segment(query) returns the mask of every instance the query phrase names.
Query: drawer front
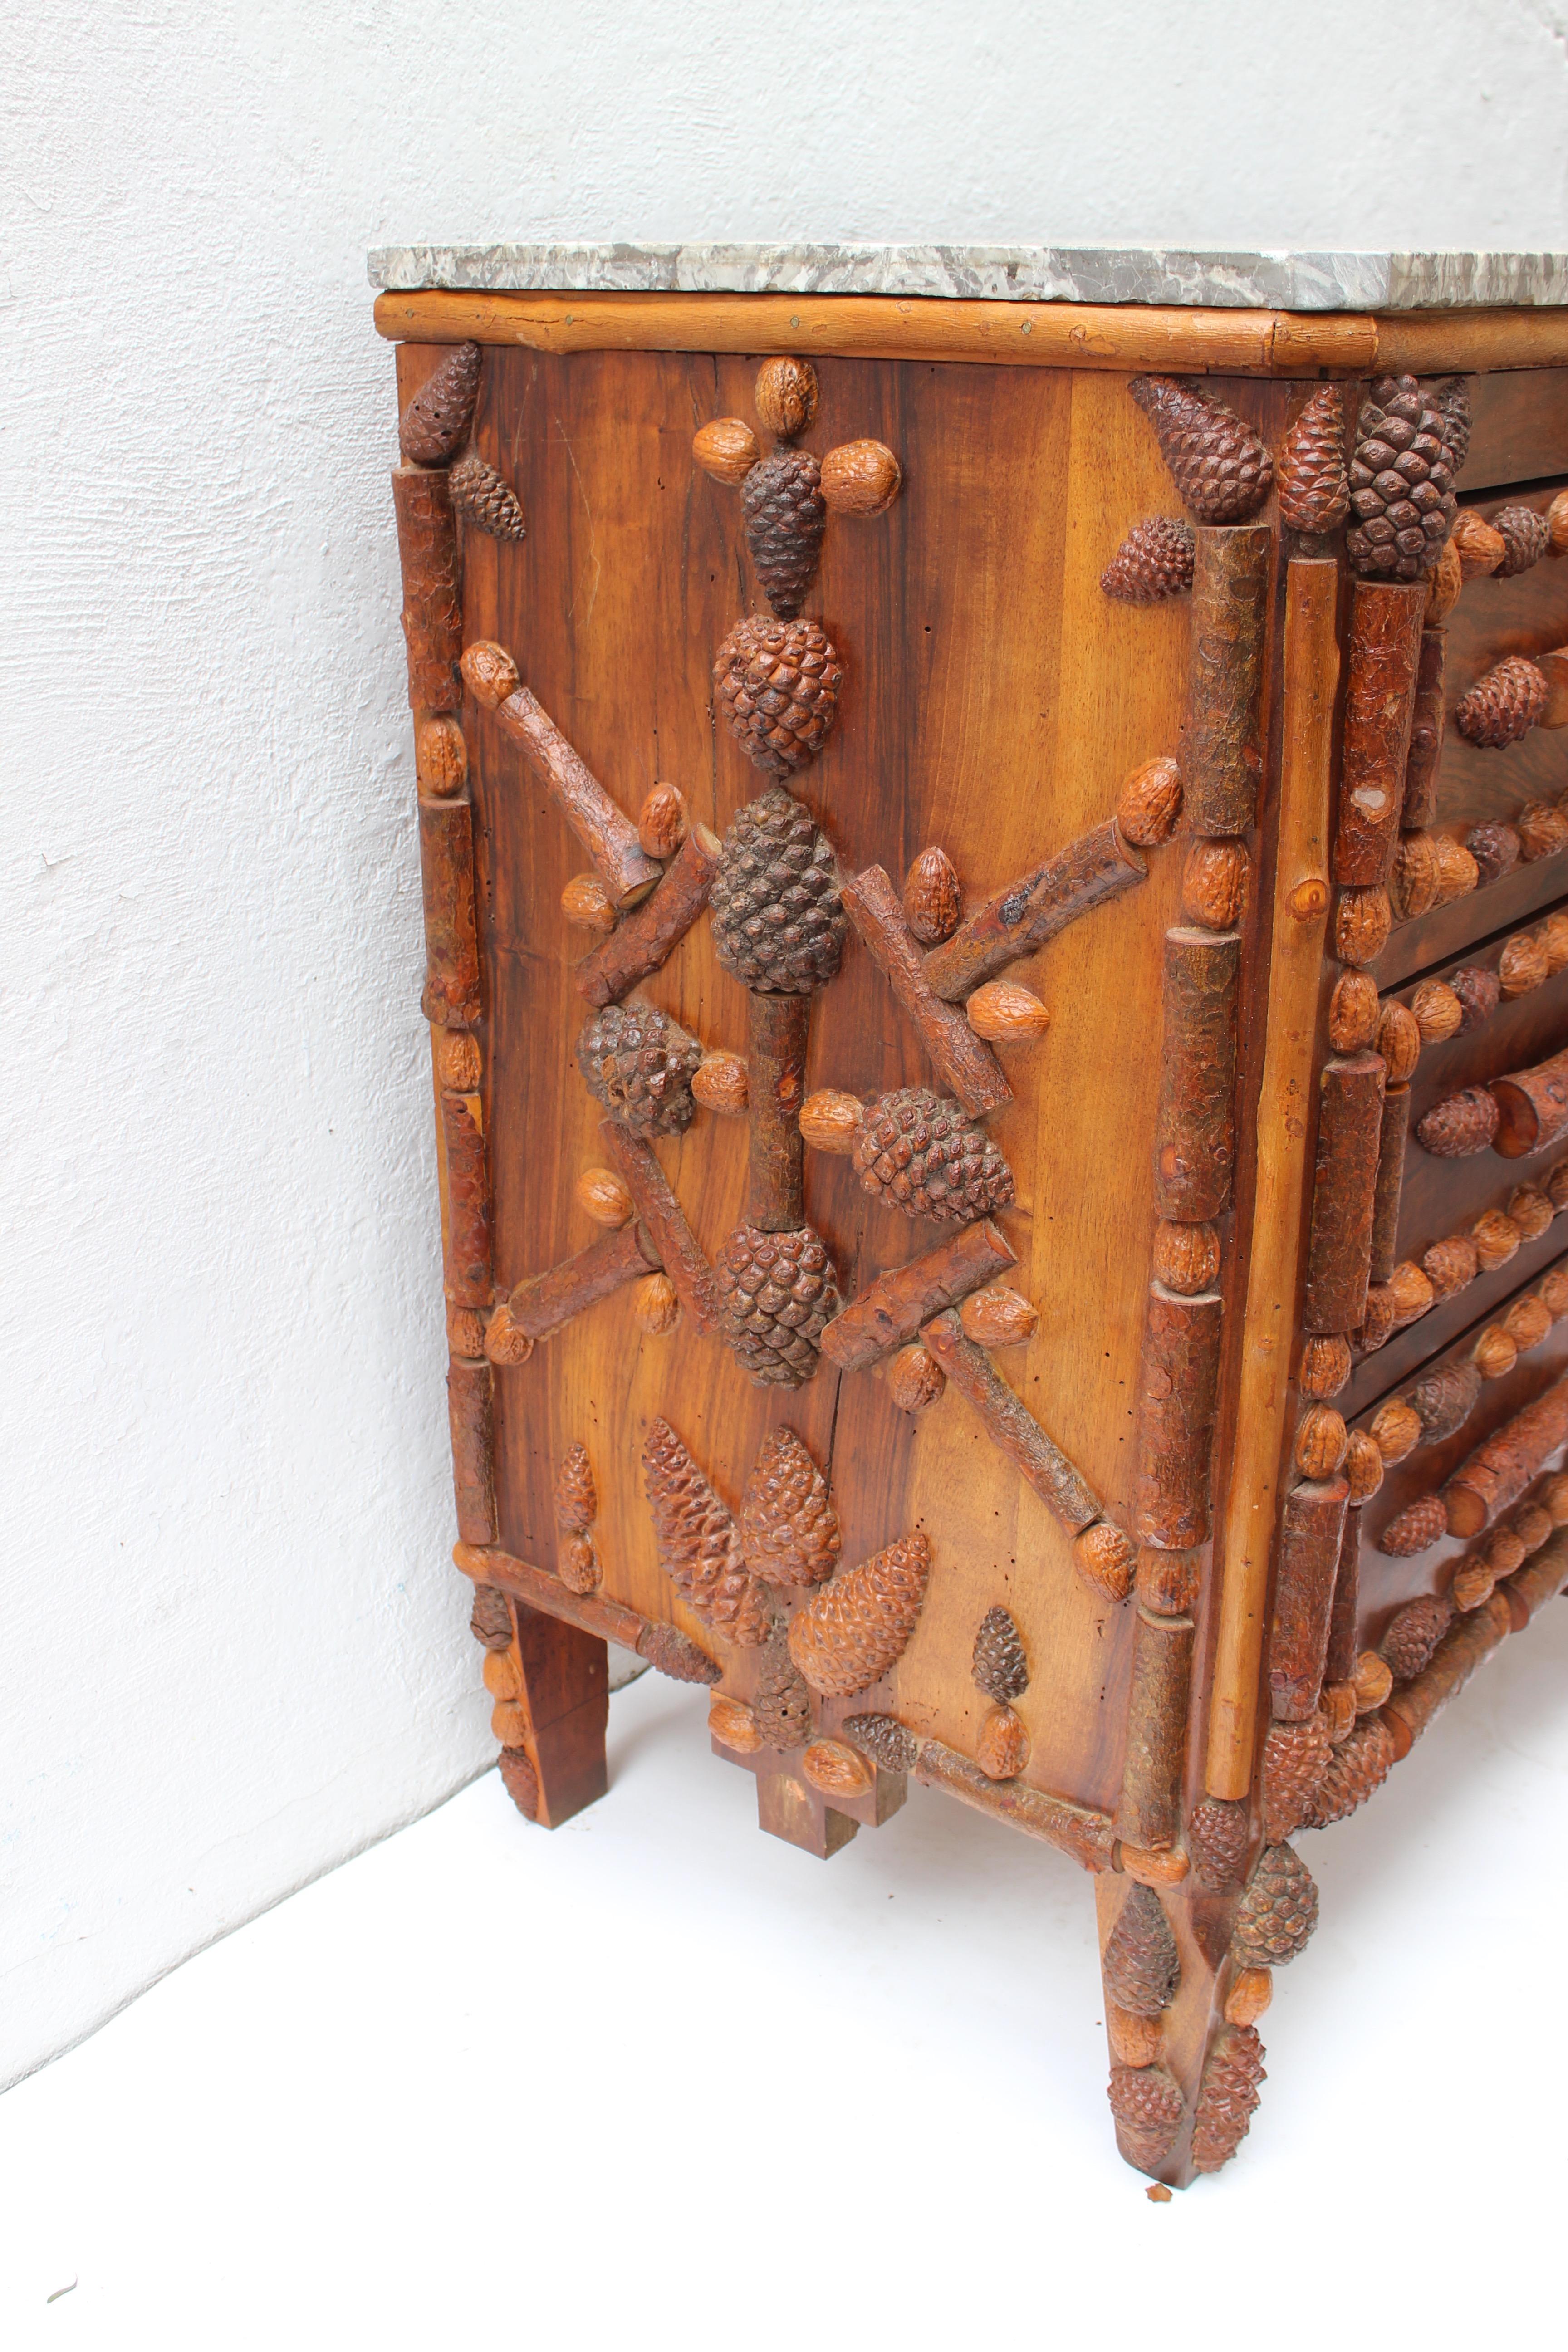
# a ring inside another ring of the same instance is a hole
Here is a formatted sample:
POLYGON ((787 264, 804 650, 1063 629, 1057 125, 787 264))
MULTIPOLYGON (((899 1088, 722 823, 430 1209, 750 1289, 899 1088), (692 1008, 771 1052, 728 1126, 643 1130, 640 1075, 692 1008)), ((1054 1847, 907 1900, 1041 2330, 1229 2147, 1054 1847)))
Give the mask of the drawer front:
POLYGON ((1529 482, 1568 472, 1568 369, 1522 369, 1474 377, 1469 380, 1474 427, 1462 480, 1468 497, 1498 485, 1529 482))

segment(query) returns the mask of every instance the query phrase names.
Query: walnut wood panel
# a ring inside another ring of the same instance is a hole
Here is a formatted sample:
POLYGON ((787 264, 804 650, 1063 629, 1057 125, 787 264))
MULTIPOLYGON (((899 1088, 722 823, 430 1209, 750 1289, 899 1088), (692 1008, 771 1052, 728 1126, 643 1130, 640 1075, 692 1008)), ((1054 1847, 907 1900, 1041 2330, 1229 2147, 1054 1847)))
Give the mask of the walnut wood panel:
POLYGON ((1473 434, 1460 481, 1467 499, 1494 485, 1529 482, 1568 472, 1568 384, 1559 371, 1542 367, 1481 376, 1470 382, 1473 434))

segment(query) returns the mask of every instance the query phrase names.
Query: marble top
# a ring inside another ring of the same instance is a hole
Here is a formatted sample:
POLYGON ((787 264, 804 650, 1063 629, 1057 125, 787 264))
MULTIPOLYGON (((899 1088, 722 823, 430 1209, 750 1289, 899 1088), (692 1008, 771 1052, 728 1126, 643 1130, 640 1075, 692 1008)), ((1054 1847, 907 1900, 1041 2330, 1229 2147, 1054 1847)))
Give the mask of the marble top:
POLYGON ((375 289, 514 291, 843 294, 1364 311, 1503 305, 1568 305, 1568 254, 1308 252, 1239 253, 1142 248, 815 244, 773 245, 704 242, 678 244, 595 243, 386 246, 368 254, 369 278, 375 289))

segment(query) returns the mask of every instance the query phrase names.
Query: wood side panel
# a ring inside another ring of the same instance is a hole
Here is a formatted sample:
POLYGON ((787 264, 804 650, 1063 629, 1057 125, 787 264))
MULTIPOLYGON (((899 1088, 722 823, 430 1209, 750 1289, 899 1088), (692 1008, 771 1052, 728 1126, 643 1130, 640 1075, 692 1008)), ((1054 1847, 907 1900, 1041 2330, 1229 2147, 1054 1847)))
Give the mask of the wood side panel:
POLYGON ((1542 367, 1479 376, 1470 383, 1473 432, 1459 486, 1468 502, 1476 494, 1495 486, 1530 481, 1568 472, 1568 373, 1558 368, 1542 367))

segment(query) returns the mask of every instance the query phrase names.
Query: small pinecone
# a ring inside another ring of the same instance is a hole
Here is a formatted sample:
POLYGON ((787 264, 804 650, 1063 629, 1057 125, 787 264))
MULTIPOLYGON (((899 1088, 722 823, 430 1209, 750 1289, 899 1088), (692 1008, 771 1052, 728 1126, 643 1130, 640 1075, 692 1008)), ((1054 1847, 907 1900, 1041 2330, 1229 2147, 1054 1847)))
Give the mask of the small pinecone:
POLYGON ((1422 1421, 1424 1444, 1435 1444, 1457 1433, 1479 1402, 1482 1383, 1475 1366, 1460 1359, 1434 1366, 1408 1391, 1407 1401, 1422 1421))
POLYGON ((1385 1780, 1394 1760, 1394 1737, 1380 1715, 1375 1713, 1363 1717, 1350 1737, 1333 1752, 1302 1826, 1321 1829, 1345 1818, 1360 1807, 1385 1780))
POLYGON ((1435 1156, 1448 1158, 1470 1157, 1489 1148, 1497 1128, 1500 1114, 1495 1098, 1487 1088, 1468 1087, 1440 1100, 1418 1123, 1415 1135, 1423 1149, 1435 1156))
POLYGON ((930 1572, 930 1544, 923 1532, 907 1535, 825 1587, 793 1619, 788 1635, 791 1655, 810 1685, 826 1696, 853 1696, 878 1680, 900 1658, 918 1621, 930 1572))
POLYGON ((1205 2068, 1194 2123, 1191 2152, 1195 2171, 1215 2172, 1234 2156, 1259 2103, 1258 2085, 1266 2079, 1264 2046, 1254 2026, 1228 2026, 1215 2040, 1205 2068))
POLYGON ((1246 1804, 1205 1797, 1194 1808, 1188 1822, 1188 1840, 1196 1884, 1206 1893, 1226 1893, 1239 1890, 1249 1832, 1246 1804))
POLYGON ((1537 724, 1545 709, 1549 691, 1546 677, 1534 662, 1522 656, 1509 656, 1496 665, 1458 701, 1454 722, 1464 738, 1482 748, 1503 748, 1521 739, 1537 724))
POLYGON ((1552 538, 1546 515, 1521 505, 1511 505, 1500 510, 1492 519, 1492 526, 1504 540, 1507 551, 1498 569, 1497 577, 1512 577, 1531 568, 1546 554, 1552 538))
POLYGON ((451 466, 448 479, 453 505, 464 519, 494 539, 521 541, 526 538, 526 523, 520 502, 504 478, 470 447, 451 466))
POLYGON ((498 1588, 479 1583, 475 1588, 470 1621, 470 1631, 474 1638, 490 1651, 510 1648, 512 1637, 512 1627, 506 1597, 498 1588))
POLYGON ((1331 1752, 1328 1719, 1321 1708, 1308 1720, 1296 1723, 1276 1722, 1271 1725, 1264 1747, 1264 1824, 1266 1840, 1272 1844, 1289 1837, 1308 1816, 1315 1791, 1329 1763, 1331 1752))
POLYGON ((1447 1514, 1440 1497, 1436 1495, 1420 1496, 1396 1514, 1376 1538, 1376 1549, 1386 1557, 1405 1558, 1415 1556, 1440 1540, 1447 1531, 1447 1514))
POLYGON ((674 1680, 710 1685, 721 1680, 723 1668, 678 1628, 663 1621, 650 1621, 639 1638, 637 1654, 658 1671, 674 1680))
POLYGON ((980 1691, 999 1704, 1007 1704, 1027 1688, 1029 1674, 1026 1655, 1014 1619, 1006 1609, 999 1606, 988 1610, 978 1627, 973 1652, 972 1677, 980 1691))
POLYGON ((1122 1906, 1102 1954, 1102 1973, 1106 1992, 1120 2007, 1140 2017, 1159 2017, 1173 1999, 1180 1981, 1180 1961, 1174 1937, 1158 1895, 1152 1888, 1134 1881, 1122 1906))
POLYGON ((590 1461, 585 1447, 580 1442, 571 1444, 562 1460, 555 1482, 553 1503, 556 1524, 563 1529, 583 1532, 592 1526, 597 1515, 597 1495, 590 1461))
POLYGON ((1158 2065, 1136 2069, 1117 2063, 1111 2070, 1108 2094, 1115 2122, 1117 2143, 1123 2158, 1137 2168, 1148 2171, 1163 2160, 1173 2144, 1183 2119, 1184 2104, 1179 2087, 1170 2074, 1158 2065))
POLYGON ((1468 380, 1461 375, 1442 380, 1430 389, 1429 397, 1443 420, 1443 437, 1449 449, 1453 472, 1457 478, 1466 463, 1471 440, 1473 423, 1468 380))
POLYGON ((664 1420, 656 1417, 649 1425, 642 1454, 644 1477, 660 1564, 691 1610, 741 1646, 756 1646, 769 1636, 773 1621, 766 1595, 747 1572, 741 1559, 738 1538, 731 1514, 702 1475, 682 1441, 664 1420))
POLYGON ((773 786, 740 810, 728 829, 710 898, 713 946, 721 963, 747 988, 759 992, 805 994, 830 982, 839 969, 847 930, 830 844, 806 810, 782 786, 773 786))
POLYGON ((864 1749, 883 1769, 906 1773, 914 1768, 919 1753, 919 1743, 894 1717, 879 1714, 848 1717, 841 1726, 844 1737, 864 1749))
POLYGON ((818 1584, 833 1574, 840 1559, 841 1532, 825 1477, 796 1433, 785 1426, 770 1431, 760 1446, 743 1497, 740 1521, 742 1555, 752 1572, 780 1583, 795 1586, 818 1584))
POLYGON ((742 485, 742 502, 747 541, 759 582, 773 612, 783 619, 796 616, 816 574, 828 511, 821 494, 819 461, 804 450, 783 446, 751 467, 742 485))
POLYGON ((1153 516, 1138 523, 1124 540, 1102 574, 1100 586, 1108 597, 1137 605, 1148 605, 1190 591, 1194 574, 1195 541, 1192 528, 1184 520, 1153 516))
POLYGON ((529 1820, 537 1820, 540 1792, 537 1774, 528 1753, 522 1748, 502 1748, 499 1756, 500 1776, 510 1796, 520 1811, 529 1820))
POLYGON ((769 1744, 782 1750, 795 1750, 805 1746, 812 1731, 810 1691, 790 1656, 784 1640, 771 1640, 763 1653, 752 1704, 759 1728, 769 1744))
POLYGON ((1451 1601, 1444 1595, 1425 1595, 1408 1603, 1395 1613, 1379 1648, 1397 1684, 1411 1681, 1424 1672, 1450 1625, 1454 1612, 1451 1601))
POLYGON ((1355 569, 1364 575, 1415 582, 1434 569, 1447 536, 1456 509, 1453 453, 1445 437, 1445 415, 1408 375, 1376 379, 1357 419, 1355 449, 1349 471, 1351 504, 1359 523, 1347 534, 1346 550, 1355 569))
POLYGON ((479 343, 459 343, 443 359, 401 413, 398 437, 403 457, 411 463, 435 466, 449 459, 468 437, 476 399, 482 355, 479 343))
POLYGON ((781 778, 805 766, 822 749, 834 725, 844 674, 834 647, 820 622, 802 619, 789 621, 756 616, 737 623, 721 646, 713 667, 713 678, 725 720, 752 764, 781 778))
POLYGON ((1314 393, 1281 444, 1277 469, 1280 518, 1292 530, 1318 536, 1334 530, 1345 520, 1349 507, 1349 488, 1344 455, 1344 419, 1339 388, 1328 383, 1314 393))
POLYGON ((865 1191, 909 1215, 970 1223, 1012 1202, 1016 1197, 1013 1173, 995 1145, 967 1118, 956 1102, 912 1087, 886 1095, 869 1105, 853 1147, 852 1162, 865 1191))
POLYGON ((1497 973, 1480 967, 1459 967, 1449 975, 1447 983, 1461 1003, 1460 1034, 1482 1025, 1496 1012, 1500 1002, 1500 982, 1497 973))
POLYGON ((690 1080, 700 1060, 702 1048, 662 1011, 646 1003, 612 1004, 588 1014, 575 1048, 579 1069, 592 1094, 632 1133, 646 1136, 685 1131, 695 1113, 690 1080))
POLYGON ((1237 1908, 1233 1933, 1233 1955, 1239 1964, 1268 1967, 1286 1964, 1304 1948, 1318 1921, 1318 1892, 1310 1873, 1288 1843, 1267 1844, 1237 1908))
POLYGON ((822 1331, 842 1307, 833 1265, 822 1238, 808 1225, 791 1232, 767 1233, 743 1223, 729 1234, 714 1267, 726 1317, 728 1341, 754 1384, 798 1387, 814 1376, 818 1367, 822 1331))
POLYGON ((1268 451, 1253 428, 1209 394, 1161 376, 1139 376, 1128 383, 1131 397, 1149 417, 1180 496, 1201 522, 1215 524, 1243 522, 1257 511, 1267 497, 1273 473, 1268 451))
POLYGON ((1512 826, 1502 823, 1488 823, 1471 826, 1466 837, 1466 845, 1476 861, 1481 886, 1498 879, 1518 865, 1521 850, 1519 835, 1512 826))

